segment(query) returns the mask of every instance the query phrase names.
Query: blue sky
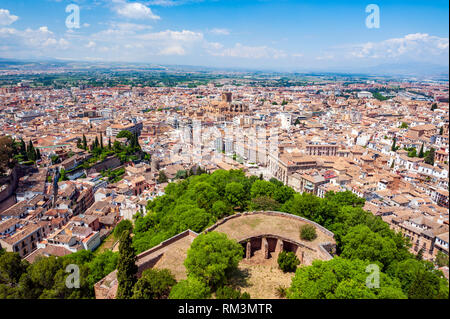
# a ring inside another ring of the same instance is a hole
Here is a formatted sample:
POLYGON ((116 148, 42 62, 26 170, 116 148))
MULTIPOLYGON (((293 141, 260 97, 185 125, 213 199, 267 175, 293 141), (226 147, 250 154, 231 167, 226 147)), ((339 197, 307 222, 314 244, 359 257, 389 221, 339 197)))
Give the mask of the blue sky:
POLYGON ((320 69, 340 67, 351 69, 363 66, 398 63, 429 63, 447 66, 449 53, 449 10, 448 1, 342 1, 240 0, 152 0, 146 1, 113 0, 0 0, 0 58, 41 59, 50 58, 97 61, 145 62, 159 64, 174 64, 262 68, 307 69, 320 69), (365 7, 370 4, 378 5, 380 12, 380 28, 367 28, 365 7), (80 9, 79 28, 67 28, 66 19, 70 14, 64 11, 69 4, 77 4, 80 9))

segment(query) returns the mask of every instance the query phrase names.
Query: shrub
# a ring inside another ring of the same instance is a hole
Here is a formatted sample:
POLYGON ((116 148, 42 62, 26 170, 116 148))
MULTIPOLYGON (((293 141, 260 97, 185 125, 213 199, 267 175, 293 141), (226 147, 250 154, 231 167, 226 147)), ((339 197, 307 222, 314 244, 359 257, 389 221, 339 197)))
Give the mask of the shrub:
POLYGON ((450 256, 446 255, 440 251, 439 251, 436 256, 435 260, 435 264, 440 267, 447 266, 449 266, 449 257, 450 256))
POLYGON ((250 295, 246 292, 241 294, 240 290, 235 289, 230 286, 222 286, 217 289, 216 294, 216 299, 250 299, 250 295))
POLYGON ((206 299, 210 298, 211 293, 209 288, 206 284, 201 281, 197 279, 192 277, 188 277, 188 279, 181 281, 174 286, 173 287, 169 295, 169 299, 206 299))
POLYGON ((199 235, 193 242, 187 253, 187 257, 184 263, 189 276, 194 276, 208 285, 212 287, 218 287, 226 283, 231 272, 237 268, 239 262, 243 256, 243 247, 234 240, 229 240, 225 234, 216 232, 209 232, 209 233, 199 235))
POLYGON ((300 228, 300 238, 304 240, 311 241, 317 238, 316 230, 314 226, 307 224, 306 225, 302 225, 300 228))
POLYGON ((287 292, 287 288, 283 286, 278 286, 276 289, 276 295, 280 298, 286 298, 287 292))
POLYGON ((283 251, 279 254, 278 259, 278 264, 280 268, 283 272, 295 272, 295 271, 300 263, 300 262, 296 255, 292 252, 287 252, 283 251))
POLYGON ((137 282, 134 287, 133 299, 167 299, 172 288, 176 283, 175 279, 168 269, 156 270, 158 269, 146 269, 143 273, 141 278, 137 282))

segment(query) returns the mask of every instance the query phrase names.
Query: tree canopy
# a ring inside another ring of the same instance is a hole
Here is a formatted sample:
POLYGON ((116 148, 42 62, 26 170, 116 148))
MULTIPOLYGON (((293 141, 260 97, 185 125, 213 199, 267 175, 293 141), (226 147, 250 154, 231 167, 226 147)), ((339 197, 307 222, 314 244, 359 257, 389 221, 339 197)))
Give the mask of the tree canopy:
POLYGON ((151 268, 144 271, 139 279, 136 283, 133 289, 133 299, 167 299, 172 288, 176 283, 176 281, 174 277, 168 269, 164 269, 160 270, 151 268))
POLYGON ((236 269, 239 262, 243 257, 243 247, 233 240, 228 239, 224 233, 210 232, 209 233, 200 235, 196 237, 188 251, 187 257, 184 263, 187 271, 188 275, 196 278, 202 281, 211 287, 216 287, 227 283, 227 279, 231 272, 236 269))
POLYGON ((134 249, 131 244, 131 239, 129 230, 124 230, 120 238, 119 249, 119 257, 117 270, 118 289, 116 299, 128 299, 132 297, 133 293, 133 288, 137 280, 136 276, 137 272, 136 259, 136 255, 134 249))
POLYGON ((350 260, 339 257, 336 257, 329 261, 323 261, 317 260, 313 262, 312 266, 298 268, 292 281, 292 285, 288 290, 287 296, 291 299, 406 299, 407 296, 402 292, 400 283, 397 279, 393 279, 384 273, 380 272, 379 283, 379 288, 370 288, 365 284, 368 276, 366 269, 370 263, 358 259, 350 260))

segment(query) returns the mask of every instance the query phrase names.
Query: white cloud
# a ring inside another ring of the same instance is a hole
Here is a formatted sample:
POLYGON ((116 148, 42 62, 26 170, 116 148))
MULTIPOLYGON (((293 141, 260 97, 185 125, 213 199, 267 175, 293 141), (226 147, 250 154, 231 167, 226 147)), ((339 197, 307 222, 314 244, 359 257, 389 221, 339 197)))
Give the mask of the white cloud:
POLYGON ((167 30, 159 32, 153 33, 149 33, 138 35, 137 38, 143 40, 151 40, 172 41, 179 41, 189 43, 197 42, 203 40, 203 35, 204 34, 187 30, 178 31, 167 30))
POLYGON ((216 42, 205 42, 204 47, 205 49, 210 50, 219 50, 223 48, 223 44, 216 42))
POLYGON ((9 10, 4 9, 0 9, 0 25, 6 26, 4 25, 10 25, 16 21, 18 20, 18 16, 17 16, 10 14, 9 10))
POLYGON ((132 60, 137 58, 141 61, 146 58, 158 56, 184 56, 202 48, 205 41, 202 33, 188 30, 168 30, 156 32, 150 32, 151 26, 128 23, 116 23, 110 24, 111 28, 101 31, 95 34, 90 35, 88 40, 96 42, 96 51, 108 53, 111 57, 105 55, 105 59, 124 60, 132 60))
POLYGON ((93 34, 90 36, 93 38, 103 40, 105 36, 113 36, 117 37, 134 35, 138 32, 152 29, 152 26, 141 24, 129 23, 119 22, 121 23, 113 22, 109 24, 110 28, 93 34))
POLYGON ((145 19, 158 20, 161 18, 154 14, 150 8, 143 4, 138 2, 129 3, 125 1, 121 0, 113 0, 114 3, 116 3, 115 10, 118 14, 124 17, 132 19, 145 19))
POLYGON ((331 60, 335 58, 336 57, 332 54, 327 54, 319 56, 318 56, 314 59, 320 61, 327 60, 331 60))
POLYGON ((174 6, 183 5, 183 4, 199 2, 203 2, 203 0, 153 0, 149 2, 150 5, 161 6, 169 7, 174 6))
POLYGON ((215 28, 211 30, 210 29, 210 33, 218 35, 229 35, 230 33, 231 32, 227 29, 221 28, 215 28))
POLYGON ((86 48, 94 48, 96 45, 97 44, 93 41, 89 41, 89 42, 86 46, 86 48))
POLYGON ((57 38, 52 31, 49 30, 47 26, 43 26, 34 30, 30 28, 23 30, 19 30, 12 28, 0 28, 0 42, 9 50, 0 50, 0 55, 7 57, 19 57, 27 55, 30 56, 36 55, 37 56, 52 53, 56 50, 66 50, 71 45, 65 38, 57 38))
POLYGON ((137 31, 149 30, 153 28, 152 26, 143 24, 129 23, 114 23, 112 24, 111 24, 113 28, 120 29, 120 30, 137 31))
POLYGON ((255 59, 266 58, 274 58, 272 59, 286 58, 288 55, 282 50, 272 48, 265 46, 249 46, 243 45, 237 42, 234 47, 230 48, 226 48, 218 51, 210 50, 209 51, 210 54, 216 56, 230 57, 241 58, 255 59))
POLYGON ((184 48, 178 45, 173 45, 175 46, 170 46, 162 49, 159 53, 159 55, 179 55, 181 56, 186 54, 184 48))
POLYGON ((359 45, 355 45, 351 47, 350 53, 351 57, 362 58, 383 59, 402 58, 417 60, 431 60, 431 61, 437 57, 448 57, 449 49, 449 39, 430 35, 425 33, 417 33, 413 34, 408 34, 401 38, 395 38, 389 39, 379 42, 370 42, 359 45))

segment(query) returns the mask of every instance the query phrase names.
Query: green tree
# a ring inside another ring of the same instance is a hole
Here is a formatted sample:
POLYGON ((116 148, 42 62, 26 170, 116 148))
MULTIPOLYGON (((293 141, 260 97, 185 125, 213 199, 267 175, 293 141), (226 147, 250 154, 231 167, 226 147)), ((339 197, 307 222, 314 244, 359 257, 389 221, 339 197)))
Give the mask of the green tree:
POLYGON ((447 280, 443 275, 441 271, 435 269, 433 263, 426 261, 413 258, 409 258, 404 260, 392 263, 387 270, 387 272, 391 277, 396 278, 400 281, 403 292, 413 299, 425 299, 448 298, 448 293, 449 289, 447 280))
POLYGON ((308 219, 316 222, 322 225, 330 218, 329 213, 332 213, 332 210, 328 210, 324 209, 323 203, 320 198, 308 193, 300 194, 295 194, 292 199, 288 200, 283 206, 281 210, 292 214, 304 217, 308 219))
POLYGON ((416 259, 419 260, 423 260, 423 255, 424 249, 422 248, 420 248, 416 256, 416 259))
POLYGON ((166 183, 168 180, 168 179, 164 171, 159 171, 159 175, 157 180, 158 184, 166 183))
POLYGON ((97 255, 90 261, 86 264, 89 268, 88 282, 90 287, 93 287, 95 283, 96 283, 117 268, 119 254, 110 250, 107 250, 102 253, 97 255))
POLYGON ((224 233, 210 232, 206 234, 202 234, 195 238, 187 254, 187 257, 184 263, 189 276, 194 276, 208 285, 212 287, 216 287, 227 283, 227 280, 231 272, 236 269, 239 262, 243 256, 243 247, 234 240, 229 240, 224 233))
POLYGON ((38 160, 42 159, 41 154, 39 149, 36 149, 36 160, 38 160))
POLYGON ((30 140, 27 149, 27 154, 28 160, 32 161, 36 161, 36 152, 32 142, 32 140, 30 140))
POLYGON ((417 150, 414 148, 412 148, 412 149, 408 151, 408 155, 406 156, 411 157, 416 157, 417 155, 417 150))
POLYGON ((434 165, 435 157, 435 150, 434 148, 430 148, 430 149, 429 153, 425 156, 424 162, 430 165, 434 165))
POLYGON ((19 254, 10 252, 3 252, 0 256, 0 282, 5 284, 14 285, 18 283, 20 278, 23 273, 25 273, 28 265, 28 262, 24 260, 22 261, 19 254))
POLYGON ((223 201, 219 200, 218 199, 212 206, 211 211, 212 213, 216 219, 220 219, 227 216, 231 215, 233 212, 232 208, 223 201))
POLYGON ((397 249, 396 244, 392 239, 384 237, 381 234, 373 232, 367 225, 358 225, 351 228, 348 232, 342 239, 342 257, 350 259, 355 259, 368 260, 374 262, 381 262, 386 268, 394 260, 396 259, 397 253, 396 255, 397 249))
POLYGON ((297 268, 296 274, 292 280, 291 286, 288 290, 287 297, 291 299, 333 299, 337 298, 342 299, 406 299, 406 295, 402 292, 399 281, 392 278, 380 271, 380 288, 375 289, 367 287, 366 282, 368 274, 366 271, 369 262, 356 259, 350 260, 339 257, 336 257, 328 261, 314 260, 311 266, 297 268))
POLYGON ((230 286, 220 286, 216 291, 216 299, 250 299, 250 295, 247 293, 242 293, 238 290, 237 290, 230 286))
POLYGON ((297 257, 293 252, 289 252, 283 251, 279 254, 277 261, 280 268, 283 272, 295 272, 295 271, 300 263, 300 261, 297 257))
POLYGON ((0 174, 5 173, 8 168, 12 168, 14 165, 14 146, 12 138, 9 136, 1 136, 0 139, 0 174))
POLYGON ((131 142, 134 136, 133 133, 130 132, 126 130, 123 130, 119 132, 116 136, 118 138, 127 138, 128 141, 131 142))
POLYGON ((160 270, 150 268, 144 271, 140 279, 136 283, 133 290, 133 299, 167 299, 172 287, 177 283, 174 277, 168 269, 164 269, 160 270))
POLYGON ((440 267, 449 266, 449 256, 445 254, 440 251, 439 250, 435 258, 435 263, 440 267))
POLYGON ((273 196, 274 199, 281 204, 283 204, 287 201, 292 198, 295 193, 295 191, 290 187, 283 185, 279 185, 275 190, 273 196))
POLYGON ((237 182, 232 182, 228 184, 227 184, 225 188, 225 198, 232 206, 233 207, 239 207, 242 209, 245 205, 245 193, 244 188, 242 184, 237 182))
POLYGON ((66 170, 62 169, 60 171, 60 176, 59 181, 64 181, 68 180, 68 179, 67 175, 66 170))
POLYGON ((195 184, 193 188, 194 194, 195 192, 195 197, 198 207, 203 208, 209 211, 212 207, 213 203, 219 199, 219 197, 215 189, 209 183, 205 182, 200 182, 195 184))
POLYGON ((396 143, 396 137, 393 138, 393 143, 391 147, 391 151, 395 152, 397 150, 396 143))
POLYGON ((424 144, 422 143, 419 153, 419 158, 423 158, 424 156, 424 144))
POLYGON ((276 186, 272 183, 268 181, 261 180, 257 180, 252 184, 250 192, 251 198, 259 197, 264 196, 270 197, 274 195, 276 188, 276 186))
POLYGON ((339 192, 335 192, 331 191, 325 194, 325 198, 330 201, 338 204, 342 206, 363 207, 365 204, 365 200, 366 199, 359 197, 350 191, 339 192))
POLYGON ((117 271, 118 288, 117 293, 117 299, 130 299, 133 294, 133 288, 136 282, 137 267, 136 264, 136 254, 133 247, 129 231, 125 230, 122 234, 120 239, 119 250, 119 255, 117 271))
POLYGON ((54 287, 55 283, 55 278, 56 274, 62 267, 62 260, 52 256, 49 257, 39 257, 34 263, 29 266, 25 275, 21 276, 19 285, 21 290, 22 295, 24 298, 28 298, 35 299, 40 297, 46 290, 49 291, 54 287))
POLYGON ((85 134, 83 134, 82 141, 82 145, 84 150, 87 150, 87 140, 85 134))
POLYGON ((181 170, 177 171, 175 178, 178 179, 185 179, 187 176, 187 171, 185 170, 181 170))
POLYGON ((317 236, 316 230, 314 226, 309 224, 305 224, 300 227, 300 238, 304 240, 311 241, 318 237, 317 236))
POLYGON ((408 292, 408 298, 411 299, 448 299, 448 283, 445 283, 446 290, 442 288, 441 282, 439 277, 434 275, 429 271, 424 271, 418 273, 411 285, 408 292))
POLYGON ((211 295, 211 291, 209 286, 202 281, 192 277, 189 277, 185 280, 183 280, 174 285, 169 295, 169 299, 208 299, 211 295))
POLYGON ((132 232, 133 228, 133 225, 131 221, 126 219, 124 219, 117 224, 114 230, 114 237, 117 239, 119 239, 123 233, 125 231, 132 232))
POLYGON ((21 137, 19 144, 19 152, 23 157, 26 161, 27 158, 26 145, 23 139, 21 137))
POLYGON ((212 217, 203 209, 196 207, 193 205, 184 204, 176 207, 171 214, 167 214, 160 223, 166 228, 171 229, 170 233, 174 235, 186 230, 189 229, 195 232, 202 232, 211 221, 210 217, 212 217))
POLYGON ((258 196, 260 197, 252 198, 250 204, 250 209, 254 211, 275 211, 279 210, 281 204, 274 199, 270 197, 266 196, 258 196))

